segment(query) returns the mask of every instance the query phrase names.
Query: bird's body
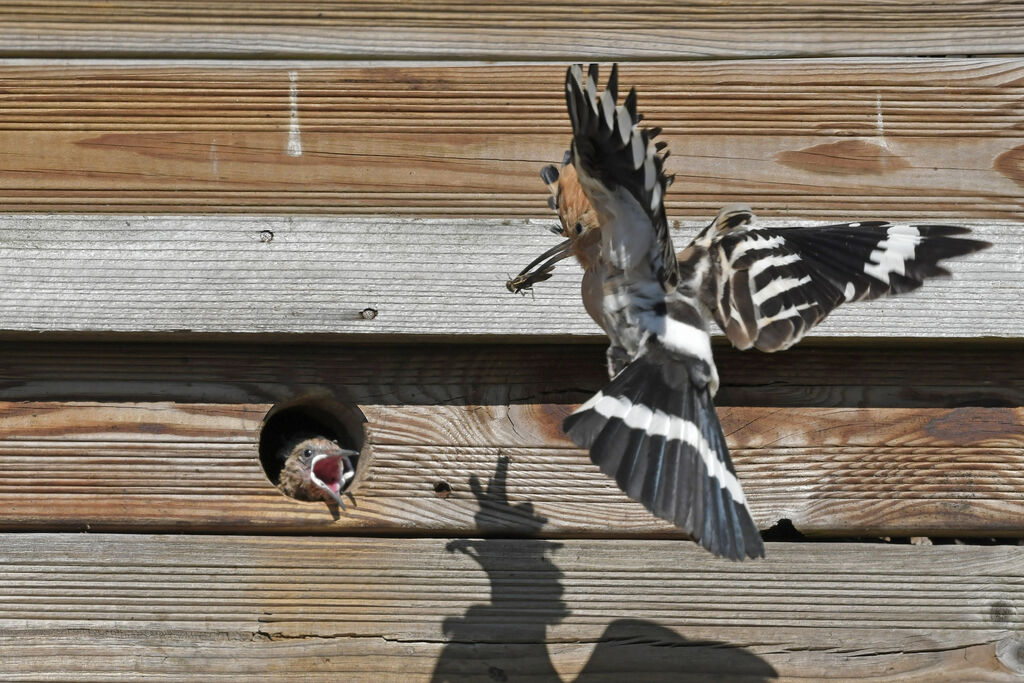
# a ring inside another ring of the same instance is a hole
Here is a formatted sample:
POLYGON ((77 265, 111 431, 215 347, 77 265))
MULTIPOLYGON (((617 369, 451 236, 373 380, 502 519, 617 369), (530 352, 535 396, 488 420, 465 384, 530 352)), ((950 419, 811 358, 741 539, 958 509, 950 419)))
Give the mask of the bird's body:
POLYGON ((658 129, 640 129, 635 90, 617 107, 617 70, 614 66, 605 91, 597 95, 597 66, 592 65, 585 81, 579 65, 568 69, 566 95, 574 139, 561 169, 548 165, 540 173, 552 192, 565 241, 530 264, 507 286, 514 291, 550 277, 556 261, 573 254, 585 270, 581 290, 586 310, 609 336, 608 365, 611 382, 564 421, 563 427, 575 442, 589 449, 592 460, 627 493, 657 515, 676 523, 711 552, 733 559, 763 556, 764 548, 732 465, 712 401, 719 384, 707 328, 714 319, 737 347, 776 351, 792 345, 840 303, 913 290, 928 276, 947 274, 936 262, 983 248, 986 243, 956 238, 966 228, 872 222, 808 228, 757 228, 755 216, 745 207, 726 207, 685 249, 675 254, 662 202, 671 178, 664 174, 665 144, 652 142, 658 129))

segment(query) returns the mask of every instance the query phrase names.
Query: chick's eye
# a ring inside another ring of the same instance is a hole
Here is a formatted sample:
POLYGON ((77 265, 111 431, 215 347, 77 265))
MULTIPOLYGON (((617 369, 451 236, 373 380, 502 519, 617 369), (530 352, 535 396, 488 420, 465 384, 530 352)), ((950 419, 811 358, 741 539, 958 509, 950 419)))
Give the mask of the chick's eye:
POLYGON ((304 456, 307 457, 311 457, 312 455, 312 450, 307 448, 307 449, 304 450, 304 456))
POLYGON ((575 233, 575 235, 579 236, 582 232, 583 230, 583 226, 582 222, 577 222, 574 227, 575 233))

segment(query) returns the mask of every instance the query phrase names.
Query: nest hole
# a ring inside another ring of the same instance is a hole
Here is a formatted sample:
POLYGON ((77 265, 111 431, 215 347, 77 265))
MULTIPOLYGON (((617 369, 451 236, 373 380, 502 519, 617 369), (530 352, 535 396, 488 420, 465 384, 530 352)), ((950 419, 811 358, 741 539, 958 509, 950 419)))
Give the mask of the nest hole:
POLYGON ((360 453, 351 459, 356 475, 343 490, 349 492, 359 484, 368 459, 366 453, 365 416, 356 406, 329 399, 304 399, 275 406, 269 411, 262 424, 259 436, 259 457, 260 463, 269 481, 277 487, 289 445, 300 439, 316 436, 320 436, 335 442, 342 447, 360 453))

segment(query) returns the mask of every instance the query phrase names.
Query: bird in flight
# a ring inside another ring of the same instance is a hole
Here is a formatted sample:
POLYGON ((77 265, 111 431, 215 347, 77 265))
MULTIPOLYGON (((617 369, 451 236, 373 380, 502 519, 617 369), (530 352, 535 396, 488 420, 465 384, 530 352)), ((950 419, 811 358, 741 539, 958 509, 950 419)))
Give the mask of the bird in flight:
POLYGON ((280 451, 283 462, 277 485, 285 494, 302 501, 316 501, 335 502, 343 511, 345 507, 341 494, 351 482, 355 473, 351 458, 358 457, 358 452, 343 448, 334 441, 322 436, 300 436, 285 445, 280 451))
POLYGON ((569 67, 564 86, 573 139, 561 167, 545 166, 540 174, 552 193, 548 203, 558 211, 563 242, 539 256, 506 284, 515 293, 551 277, 556 262, 574 255, 584 270, 581 289, 585 310, 609 336, 607 359, 610 383, 564 420, 563 429, 621 489, 656 515, 674 523, 713 554, 737 560, 764 556, 764 547, 734 469, 712 400, 719 385, 708 329, 712 317, 735 347, 775 351, 789 348, 841 303, 912 291, 927 277, 950 274, 938 261, 984 249, 989 243, 956 237, 970 232, 964 227, 867 221, 814 227, 762 228, 748 207, 727 207, 678 254, 673 248, 663 202, 672 179, 664 173, 667 143, 654 141, 661 129, 641 127, 635 88, 618 104, 617 65, 613 66, 605 90, 598 95, 598 66, 592 63, 585 77, 580 64, 569 67))

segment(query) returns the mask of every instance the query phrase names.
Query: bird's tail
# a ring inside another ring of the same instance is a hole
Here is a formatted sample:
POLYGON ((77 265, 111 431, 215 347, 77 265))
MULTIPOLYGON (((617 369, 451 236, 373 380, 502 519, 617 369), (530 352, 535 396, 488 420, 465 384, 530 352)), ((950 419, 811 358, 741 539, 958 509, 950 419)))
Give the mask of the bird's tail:
POLYGON ((735 560, 765 556, 763 542, 751 516, 732 465, 708 385, 697 386, 685 368, 665 357, 667 351, 654 341, 646 352, 621 371, 610 383, 565 420, 562 428, 577 444, 590 450, 591 459, 630 496, 656 515, 684 529, 693 539, 712 553, 735 560))

